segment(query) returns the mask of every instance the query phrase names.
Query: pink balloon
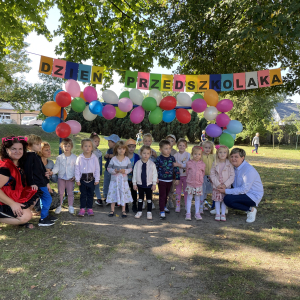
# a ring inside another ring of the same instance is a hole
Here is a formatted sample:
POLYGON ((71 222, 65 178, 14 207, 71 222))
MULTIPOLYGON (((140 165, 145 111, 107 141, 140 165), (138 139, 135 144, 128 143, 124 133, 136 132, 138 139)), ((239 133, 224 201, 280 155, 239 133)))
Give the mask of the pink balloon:
POLYGON ((81 125, 78 121, 72 120, 70 120, 65 123, 68 124, 70 126, 71 130, 71 134, 78 134, 81 130, 81 125))
POLYGON ((233 102, 229 99, 222 99, 224 100, 219 101, 216 107, 218 111, 223 112, 229 112, 233 107, 233 102))
POLYGON ((224 113, 219 114, 216 118, 216 124, 220 127, 225 127, 229 124, 230 120, 229 116, 224 113))
POLYGON ((81 96, 80 95, 80 87, 77 81, 73 80, 74 79, 69 79, 65 84, 65 88, 66 90, 73 98, 81 96))
POLYGON ((110 104, 106 105, 105 105, 102 110, 102 114, 105 119, 110 120, 114 118, 116 114, 116 110, 114 106, 110 104))
POLYGON ((96 91, 94 87, 90 86, 89 86, 85 88, 83 92, 84 97, 86 101, 87 102, 91 102, 95 100, 97 100, 98 96, 96 91))
POLYGON ((128 98, 121 98, 118 103, 118 105, 119 109, 123 112, 129 112, 131 109, 132 111, 133 105, 132 101, 128 98))
POLYGON ((192 106, 193 111, 197 112, 198 113, 205 111, 206 107, 207 109, 207 104, 205 100, 203 99, 195 99, 192 103, 191 108, 192 106))
POLYGON ((143 108, 141 107, 143 106, 139 106, 135 108, 134 108, 131 113, 130 116, 130 121, 131 119, 132 123, 137 124, 141 123, 143 121, 145 114, 145 112, 143 108))

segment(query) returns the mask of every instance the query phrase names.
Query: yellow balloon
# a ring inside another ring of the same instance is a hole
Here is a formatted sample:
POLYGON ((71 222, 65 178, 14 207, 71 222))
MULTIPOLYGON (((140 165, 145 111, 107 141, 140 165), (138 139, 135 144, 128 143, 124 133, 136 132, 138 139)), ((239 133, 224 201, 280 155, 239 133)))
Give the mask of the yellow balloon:
POLYGON ((114 117, 119 118, 124 118, 127 114, 127 112, 125 112, 121 111, 118 107, 115 107, 116 111, 116 116, 114 117))
POLYGON ((55 116, 61 111, 61 107, 54 101, 47 101, 42 107, 42 113, 48 117, 55 116))
POLYGON ((204 99, 209 106, 213 106, 215 107, 218 103, 219 99, 218 94, 215 90, 210 89, 206 91, 205 91, 204 95, 204 99))

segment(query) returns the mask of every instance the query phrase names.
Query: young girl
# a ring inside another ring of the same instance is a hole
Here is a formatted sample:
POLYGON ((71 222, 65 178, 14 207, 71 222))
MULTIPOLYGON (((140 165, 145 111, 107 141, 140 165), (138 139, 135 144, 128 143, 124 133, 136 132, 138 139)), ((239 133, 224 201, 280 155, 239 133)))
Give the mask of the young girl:
POLYGON ((74 195, 73 193, 74 189, 75 169, 75 165, 77 157, 71 153, 73 147, 73 143, 71 139, 65 137, 60 144, 61 149, 63 150, 63 154, 59 155, 56 160, 56 162, 52 171, 52 174, 58 174, 58 189, 60 197, 60 206, 56 208, 55 213, 60 214, 62 207, 61 207, 63 199, 66 188, 68 196, 69 213, 74 215, 74 209, 73 205, 74 201, 74 195))
POLYGON ((219 192, 217 189, 222 187, 226 188, 230 188, 231 185, 234 181, 235 174, 234 169, 232 165, 229 160, 229 151, 228 147, 221 145, 217 145, 215 148, 217 149, 216 154, 216 159, 212 167, 210 175, 211 180, 213 185, 212 200, 215 201, 215 208, 216 212, 215 221, 226 221, 225 210, 226 212, 226 206, 223 201, 225 195, 219 192), (221 205, 221 217, 220 214, 220 203, 221 205))
POLYGON ((109 216, 112 217, 114 216, 114 209, 116 203, 122 206, 122 218, 127 218, 125 207, 126 203, 134 202, 133 201, 128 183, 127 175, 132 171, 132 166, 130 160, 126 155, 128 150, 127 147, 123 141, 118 141, 115 146, 112 159, 111 159, 107 169, 111 176, 111 180, 109 185, 109 189, 106 201, 111 204, 111 210, 109 216))
POLYGON ((143 145, 140 152, 141 160, 137 161, 134 168, 132 181, 134 190, 138 190, 139 194, 138 207, 138 211, 135 216, 138 220, 142 215, 142 208, 144 199, 144 195, 146 194, 147 208, 147 219, 150 220, 152 219, 152 192, 156 190, 157 176, 157 171, 156 166, 154 162, 150 160, 151 154, 151 150, 150 146, 143 145))
POLYGON ((177 162, 172 165, 179 167, 180 173, 180 180, 179 185, 176 186, 176 207, 175 212, 180 212, 180 206, 181 194, 184 190, 184 194, 185 208, 187 203, 186 181, 186 164, 190 158, 190 154, 189 153, 185 151, 187 147, 187 142, 186 140, 182 138, 178 140, 177 145, 179 152, 177 152, 174 156, 177 162))
POLYGON ((212 193, 212 185, 209 177, 210 175, 211 168, 214 160, 214 153, 213 155, 214 149, 214 143, 208 140, 207 140, 201 143, 201 145, 203 152, 202 160, 205 164, 205 173, 203 185, 203 193, 201 196, 200 209, 200 213, 203 213, 203 209, 208 210, 204 205, 204 203, 207 197, 207 194, 212 193))
POLYGON ((203 180, 205 172, 205 165, 201 159, 202 155, 202 148, 199 146, 194 146, 192 149, 191 158, 186 165, 186 171, 187 177, 186 182, 187 184, 186 191, 188 195, 187 196, 186 215, 185 220, 191 220, 191 207, 193 195, 195 198, 195 220, 201 220, 202 218, 200 214, 200 196, 203 192, 202 190, 203 180))
MULTIPOLYGON (((97 133, 93 132, 90 136, 90 138, 92 141, 94 145, 93 155, 94 154, 95 154, 99 162, 100 172, 100 178, 102 174, 102 153, 98 148, 98 147, 100 143, 100 138, 97 133)), ((97 199, 94 203, 100 206, 103 206, 103 202, 101 198, 100 187, 100 186, 98 183, 95 187, 95 192, 97 199)))
POLYGON ((95 154, 92 153, 94 147, 93 143, 91 139, 83 139, 81 142, 81 146, 83 153, 78 156, 76 161, 75 170, 75 176, 76 182, 80 189, 80 210, 78 214, 79 217, 84 217, 86 210, 85 212, 86 207, 88 216, 94 216, 93 209, 93 199, 94 195, 95 185, 99 184, 100 177, 100 173, 99 162, 95 154))

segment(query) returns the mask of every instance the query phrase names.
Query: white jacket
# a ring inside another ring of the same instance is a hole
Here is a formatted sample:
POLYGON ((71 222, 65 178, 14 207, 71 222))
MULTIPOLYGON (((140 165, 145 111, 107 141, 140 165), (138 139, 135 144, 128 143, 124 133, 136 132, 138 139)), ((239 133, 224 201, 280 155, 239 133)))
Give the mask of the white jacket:
MULTIPOLYGON (((157 176, 158 178, 156 166, 154 162, 149 159, 147 163, 146 174, 147 172, 147 186, 152 185, 156 185, 157 181, 157 176)), ((142 174, 142 164, 143 164, 142 160, 138 160, 140 161, 137 161, 134 167, 132 181, 133 185, 142 185, 141 172, 142 174)))
POLYGON ((75 176, 75 166, 76 160, 77 158, 75 154, 71 154, 70 156, 66 157, 65 154, 62 154, 57 157, 53 170, 52 169, 53 174, 58 174, 58 177, 61 178, 63 177, 66 172, 66 174, 68 179, 70 179, 75 176))

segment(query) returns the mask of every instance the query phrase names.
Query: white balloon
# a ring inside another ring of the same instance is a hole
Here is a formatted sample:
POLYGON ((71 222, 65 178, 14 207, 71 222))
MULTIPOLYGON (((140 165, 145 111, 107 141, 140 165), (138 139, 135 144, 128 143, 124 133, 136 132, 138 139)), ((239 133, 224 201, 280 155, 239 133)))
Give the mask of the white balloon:
POLYGON ((190 96, 186 93, 179 93, 176 98, 178 102, 181 106, 186 106, 191 107, 192 103, 192 100, 190 96))
POLYGON ((209 121, 212 120, 214 120, 218 114, 218 111, 216 107, 212 106, 208 107, 207 107, 204 112, 204 118, 209 121))
POLYGON ((154 97, 152 98, 156 99, 157 105, 158 107, 162 99, 162 95, 160 91, 157 89, 152 89, 151 91, 150 89, 149 96, 150 97, 154 97))
POLYGON ((110 90, 107 90, 103 91, 102 95, 104 102, 112 104, 118 104, 119 99, 117 95, 114 91, 110 90))
POLYGON ((88 105, 87 105, 83 112, 83 116, 87 121, 91 121, 95 119, 95 118, 98 116, 90 112, 89 107, 88 105))
POLYGON ((144 101, 144 96, 140 90, 133 88, 129 93, 130 98, 134 104, 141 105, 142 105, 143 99, 144 101))

